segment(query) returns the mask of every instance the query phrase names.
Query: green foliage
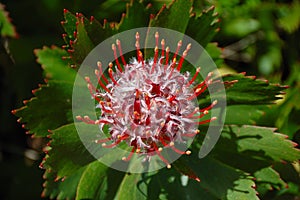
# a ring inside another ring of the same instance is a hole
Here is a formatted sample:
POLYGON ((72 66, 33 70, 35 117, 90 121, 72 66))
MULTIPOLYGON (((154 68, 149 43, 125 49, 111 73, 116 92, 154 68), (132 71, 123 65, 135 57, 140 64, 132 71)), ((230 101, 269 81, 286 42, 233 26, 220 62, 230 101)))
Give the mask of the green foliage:
POLYGON ((204 10, 198 17, 196 14, 191 18, 186 31, 187 35, 189 35, 204 47, 208 44, 219 30, 219 22, 217 18, 216 20, 217 14, 214 10, 214 6, 213 6, 206 10, 204 10))
POLYGON ((185 32, 186 28, 188 25, 190 16, 190 12, 192 4, 192 1, 188 0, 189 1, 183 0, 180 0, 176 1, 172 1, 174 2, 168 6, 170 7, 163 6, 159 12, 154 19, 150 21, 150 26, 157 27, 162 27, 172 29, 181 32, 185 32), (178 20, 178 16, 180 16, 180 20, 178 20))
POLYGON ((4 5, 0 4, 0 32, 2 37, 17 37, 17 34, 15 28, 11 23, 11 19, 9 18, 8 14, 5 10, 5 9, 4 5))
POLYGON ((263 80, 259 80, 254 76, 245 76, 242 74, 235 75, 229 75, 223 76, 223 81, 226 82, 238 81, 232 85, 234 86, 229 87, 226 91, 227 102, 229 105, 240 104, 267 104, 271 103, 281 98, 277 95, 282 94, 282 90, 287 87, 274 84, 269 84, 268 81, 263 80))
POLYGON ((273 169, 269 167, 268 168, 264 168, 259 171, 255 172, 254 176, 256 177, 256 181, 260 187, 262 186, 267 189, 272 190, 273 188, 278 189, 285 187, 286 187, 286 183, 281 179, 279 174, 273 169))
POLYGON ((65 51, 55 47, 49 48, 45 47, 44 49, 35 51, 38 58, 38 60, 45 72, 45 78, 47 78, 47 84, 40 87, 40 88, 33 91, 36 97, 34 97, 28 101, 25 102, 27 105, 15 111, 20 118, 20 122, 26 123, 26 127, 30 133, 34 133, 36 136, 43 137, 49 135, 48 130, 54 129, 73 121, 71 109, 72 109, 71 103, 73 83, 76 75, 75 71, 68 67, 68 63, 61 58, 67 55, 65 51), (61 94, 58 97, 57 94, 61 94), (50 121, 48 117, 50 117, 50 121))
POLYGON ((83 145, 81 141, 73 124, 69 125, 63 126, 53 131, 51 135, 51 147, 48 149, 46 149, 47 153, 46 160, 42 163, 43 167, 50 168, 57 172, 58 180, 59 179, 65 176, 69 176, 73 174, 77 170, 91 162, 95 160, 92 155, 90 155, 86 148, 83 145))
POLYGON ((108 169, 107 170, 108 167, 99 162, 95 161, 87 166, 82 175, 79 182, 77 188, 78 186, 77 192, 76 199, 104 199, 105 195, 105 193, 100 191, 103 191, 107 185, 106 173, 108 169))
MULTIPOLYGON (((245 76, 245 73, 241 73, 239 74, 227 74, 222 76, 222 78, 226 88, 226 97, 227 105, 249 105, 268 104, 272 104, 277 100, 282 98, 280 95, 284 94, 283 90, 287 88, 287 86, 282 86, 278 84, 271 84, 267 81, 258 79, 254 76, 245 76)), ((200 105, 209 105, 210 103, 208 92, 204 92, 200 97, 198 101, 200 105)), ((240 114, 235 114, 234 118, 238 116, 240 114)), ((251 114, 252 115, 256 114, 253 111, 251 114)), ((215 84, 219 84, 217 81, 215 84)), ((227 119, 232 120, 233 118, 227 119)), ((242 118, 240 118, 240 123, 242 118)))
MULTIPOLYGON (((222 77, 226 87, 227 102, 228 106, 226 123, 220 139, 212 153, 204 159, 199 159, 196 155, 204 135, 198 135, 191 148, 193 153, 189 156, 185 155, 173 163, 173 169, 162 169, 156 172, 140 174, 126 174, 122 172, 118 172, 100 163, 89 153, 80 140, 73 121, 72 110, 72 91, 76 73, 75 67, 80 65, 91 50, 98 44, 110 36, 119 32, 137 27, 150 26, 157 26, 173 29, 189 35, 207 49, 218 63, 223 63, 220 55, 225 53, 214 43, 210 43, 219 30, 220 23, 213 6, 199 13, 200 8, 191 9, 193 5, 202 5, 197 1, 177 0, 159 10, 145 6, 144 2, 132 1, 127 4, 127 12, 119 22, 101 23, 96 19, 89 19, 79 13, 75 15, 67 10, 63 11, 65 20, 62 24, 65 31, 64 39, 66 43, 65 50, 55 47, 50 48, 46 47, 35 52, 42 67, 47 82, 34 92, 35 97, 26 102, 25 106, 14 111, 29 132, 37 137, 49 137, 50 143, 44 150, 47 154, 41 165, 46 171, 44 176, 45 180, 43 196, 60 199, 217 199, 258 199, 255 184, 262 193, 261 197, 273 188, 277 191, 283 190, 287 183, 281 176, 282 170, 271 166, 281 166, 281 162, 291 162, 299 160, 300 156, 299 150, 295 148, 296 144, 287 139, 285 135, 274 132, 276 128, 264 127, 270 123, 277 125, 289 134, 291 122, 286 119, 292 109, 299 116, 297 89, 290 90, 286 101, 277 107, 277 103, 286 87, 278 84, 273 84, 242 74, 230 74, 222 77), (274 122, 264 118, 265 115, 271 115, 275 108, 283 114, 274 122), (265 105, 273 104, 272 108, 265 105), (149 15, 155 11, 156 15, 149 15)), ((228 13, 233 6, 233 16, 238 16, 247 11, 248 16, 244 18, 238 18, 230 23, 230 17, 225 21, 223 35, 240 38, 249 36, 265 24, 260 21, 252 18, 251 12, 261 4, 245 4, 242 8, 235 7, 236 3, 216 3, 219 13, 228 13)), ((278 52, 267 49, 265 54, 267 62, 271 61, 272 67, 281 62, 281 59, 276 60, 278 52)), ((285 26, 281 24, 287 19, 282 18, 279 23, 287 32, 294 32, 298 22, 285 26)), ((199 99, 200 107, 210 103, 209 94, 205 93, 199 99)), ((268 39, 271 44, 279 42, 277 36, 270 33, 268 39)), ((294 128, 290 137, 300 128, 294 121, 294 128)), ((96 133, 94 128, 88 128, 90 136, 96 133)), ((82 89, 83 93, 89 95, 87 89, 83 84, 82 89)), ((79 126, 89 126, 81 122, 79 126)), ((270 27, 269 31, 272 32, 274 27, 270 27)), ((113 2, 107 0, 106 5, 113 2)), ((97 149, 101 152, 101 145, 97 149)), ((265 59, 261 56, 258 60, 265 59)))
MULTIPOLYGON (((288 161, 291 162, 295 160, 299 157, 300 153, 298 149, 293 148, 294 144, 290 141, 285 139, 286 137, 284 134, 274 133, 274 129, 270 128, 253 126, 243 126, 241 127, 232 125, 224 127, 221 140, 224 145, 223 147, 227 145, 229 147, 225 150, 225 148, 222 153, 225 151, 233 151, 242 155, 252 157, 256 159, 260 159, 272 162, 288 161), (232 144, 231 148, 229 148, 230 144, 232 144)), ((238 162, 237 160, 233 162, 238 162)))

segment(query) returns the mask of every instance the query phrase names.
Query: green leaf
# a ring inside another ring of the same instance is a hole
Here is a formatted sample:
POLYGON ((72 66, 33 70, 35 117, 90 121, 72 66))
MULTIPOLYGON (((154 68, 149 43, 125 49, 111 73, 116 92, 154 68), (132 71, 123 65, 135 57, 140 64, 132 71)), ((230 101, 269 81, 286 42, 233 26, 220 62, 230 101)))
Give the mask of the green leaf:
POLYGON ((24 124, 24 127, 29 130, 28 133, 33 134, 37 137, 44 137, 49 135, 48 130, 54 129, 69 123, 73 121, 71 110, 72 107, 71 102, 71 95, 73 84, 68 82, 58 81, 49 81, 47 85, 44 85, 35 92, 36 97, 33 98, 28 101, 25 101, 26 105, 23 107, 14 111, 19 118, 20 116, 19 122, 24 124))
POLYGON ((19 120, 29 131, 31 133, 38 137, 44 137, 48 135, 48 130, 57 128, 62 125, 67 124, 73 121, 73 119, 71 111, 72 107, 71 103, 73 83, 76 75, 75 71, 68 67, 68 63, 60 58, 66 54, 66 52, 56 47, 50 48, 45 47, 41 50, 36 50, 35 52, 38 57, 38 61, 42 66, 45 72, 45 76, 48 80, 47 85, 43 85, 38 89, 33 91, 36 97, 24 102, 27 105, 13 112, 20 118, 19 120))
POLYGON ((64 36, 65 41, 67 45, 64 47, 68 49, 70 56, 65 58, 71 58, 75 65, 80 65, 85 58, 92 49, 101 42, 107 38, 113 35, 115 32, 107 23, 103 25, 93 17, 90 19, 88 19, 80 13, 77 13, 76 16, 71 13, 66 9, 64 12, 65 21, 61 22, 66 32, 66 36, 64 36))
POLYGON ((7 11, 5 11, 5 6, 1 4, 0 5, 0 30, 1 36, 6 37, 17 37, 17 33, 14 26, 12 25, 11 20, 7 11))
MULTIPOLYGON (((151 177, 151 181, 149 183, 149 189, 155 186, 159 188, 159 195, 155 195, 160 197, 164 196, 164 199, 239 199, 258 199, 255 190, 253 189, 254 183, 248 175, 240 171, 230 167, 218 161, 211 158, 199 159, 195 154, 193 157, 185 160, 186 164, 194 171, 201 180, 200 183, 192 179, 184 180, 184 176, 182 176, 171 169, 161 169, 158 174, 151 177)), ((150 194, 147 195, 154 195, 150 194)))
POLYGON ((188 0, 176 0, 178 1, 174 1, 168 6, 169 7, 163 6, 157 15, 151 20, 150 21, 149 26, 154 27, 161 27, 171 29, 184 33, 188 25, 190 17, 190 12, 192 4, 192 1, 188 0))
MULTIPOLYGON (((278 84, 272 84, 265 80, 256 79, 256 76, 245 76, 243 72, 239 74, 229 74, 222 77, 225 88, 227 105, 248 105, 269 104, 273 104, 277 100, 283 98, 280 95, 284 94, 283 90, 285 90, 288 86, 282 86, 278 84)), ((206 106, 211 104, 210 96, 208 91, 203 92, 198 98, 199 105, 206 106)), ((211 84, 212 88, 216 87, 218 89, 220 82, 216 81, 211 84)))
POLYGON ((173 164, 174 168, 184 175, 188 176, 191 179, 193 179, 199 182, 200 182, 200 179, 199 178, 191 168, 184 162, 183 162, 179 159, 180 160, 176 160, 173 164))
POLYGON ((76 194, 76 189, 83 173, 85 168, 81 168, 70 176, 66 178, 61 180, 57 180, 56 178, 56 174, 52 171, 51 172, 47 171, 45 172, 44 177, 46 180, 44 184, 44 189, 42 193, 42 197, 48 197, 51 199, 57 198, 58 199, 74 199, 76 194))
POLYGON ((218 142, 214 149, 211 153, 214 157, 222 162, 235 168, 253 174, 261 170, 277 163, 285 162, 286 161, 291 162, 299 159, 300 153, 298 149, 294 148, 295 144, 289 140, 288 141, 284 135, 278 133, 274 133, 275 128, 271 128, 252 126, 239 126, 234 125, 230 126, 225 126, 218 142))
POLYGON ((86 167, 78 185, 76 199, 80 200, 83 199, 113 199, 116 195, 118 189, 124 177, 125 173, 118 171, 108 167, 97 160, 93 162, 86 167))
POLYGON ((204 47, 208 46, 207 45, 219 30, 219 24, 217 18, 216 19, 217 15, 214 12, 214 6, 213 6, 208 9, 203 11, 199 16, 196 16, 196 15, 191 18, 187 27, 186 34, 193 38, 195 40, 204 47))
POLYGON ((79 66, 94 47, 109 37, 119 32, 127 30, 134 28, 146 26, 150 17, 148 9, 141 2, 133 1, 129 4, 127 4, 127 10, 125 16, 124 14, 120 22, 121 23, 106 23, 102 25, 97 20, 92 17, 88 19, 80 13, 76 14, 76 16, 66 10, 64 11, 65 20, 62 24, 66 32, 68 37, 65 37, 65 39, 70 57, 77 66, 79 66))
POLYGON ((104 190, 106 185, 107 179, 107 173, 108 167, 98 161, 94 161, 94 162, 88 165, 84 171, 80 179, 77 189, 76 199, 104 199, 105 195, 105 194, 104 190))
POLYGON ((257 123, 259 123, 261 118, 262 118, 265 113, 265 110, 268 110, 268 107, 264 105, 260 105, 256 106, 252 105, 231 105, 233 106, 228 106, 226 109, 226 115, 225 124, 229 124, 229 125, 233 124, 238 125, 257 125, 257 123))
POLYGON ((254 173, 255 178, 257 183, 270 190, 274 189, 273 188, 277 189, 277 190, 285 187, 286 185, 286 184, 281 178, 278 172, 277 172, 273 169, 270 167, 266 168, 264 168, 254 173))
POLYGON ((76 73, 76 71, 69 67, 68 66, 68 62, 62 59, 64 57, 68 55, 66 51, 59 48, 55 46, 50 47, 52 48, 47 47, 43 47, 43 49, 38 49, 34 51, 34 52, 37 57, 37 62, 42 65, 41 66, 44 71, 44 77, 49 80, 53 80, 57 81, 59 80, 72 83, 75 79, 76 73))
POLYGON ((264 80, 260 80, 253 76, 244 76, 244 74, 238 74, 234 75, 229 75, 223 76, 223 80, 225 84, 232 81, 238 81, 231 86, 226 88, 227 105, 242 104, 268 104, 272 103, 276 100, 282 98, 277 95, 282 94, 282 90, 286 89, 286 86, 281 86, 278 84, 271 84, 264 80))
MULTIPOLYGON (((74 62, 79 65, 81 64, 86 57, 95 46, 89 36, 84 23, 85 18, 82 15, 82 17, 78 19, 77 24, 77 30, 76 28, 77 35, 76 39, 71 47, 73 48, 73 51, 70 52, 71 57, 74 62)), ((99 36, 96 36, 101 38, 100 34, 99 36)))
MULTIPOLYGON (((160 184, 164 190, 155 192, 165 194, 170 198, 174 195, 186 199, 185 195, 206 196, 212 196, 208 199, 224 198, 227 194, 231 196, 251 196, 255 195, 255 191, 250 187, 254 184, 245 174, 218 162, 210 159, 204 159, 200 160, 195 156, 190 158, 186 164, 195 174, 195 175, 201 179, 201 184, 193 180, 189 181, 187 186, 182 185, 180 182, 175 184, 170 183, 166 181, 175 175, 179 180, 180 175, 177 173, 172 174, 171 177, 162 178, 162 175, 154 176, 148 179, 141 174, 137 174, 125 175, 120 184, 115 183, 114 185, 119 188, 116 198, 121 199, 135 198, 140 199, 146 198, 146 195, 155 195, 148 192, 154 189, 146 186, 154 179, 158 179, 164 181, 160 184), (177 190, 180 194, 173 191, 171 194, 171 188, 176 186, 182 190, 177 190), (220 179, 225 181, 220 183, 220 179)), ((53 131, 51 146, 52 149, 48 152, 48 157, 44 165, 52 170, 57 171, 58 179, 62 177, 67 176, 65 181, 84 166, 93 160, 82 144, 73 124, 65 126, 53 131)), ((79 185, 82 188, 77 188, 78 192, 80 191, 80 197, 87 198, 92 197, 87 194, 87 188, 92 191, 89 195, 95 195, 101 199, 104 191, 111 196, 112 192, 109 185, 101 177, 107 167, 100 164, 93 163, 88 166, 82 176, 79 185), (90 186, 86 185, 89 181, 90 186)), ((79 124, 87 128, 93 125, 79 124)), ((90 128, 88 134, 95 134, 90 128)), ((112 174, 107 174, 109 180, 112 174)), ((181 166, 174 164, 174 168, 181 166)))
MULTIPOLYGON (((69 124, 52 131, 51 138, 51 146, 49 150, 45 162, 42 164, 48 169, 54 170, 57 174, 58 178, 60 178, 71 175, 79 169, 86 165, 95 160, 95 159, 88 151, 81 141, 78 134, 74 124, 69 124)), ((79 124, 87 128, 90 132, 90 134, 96 133, 91 130, 95 130, 87 126, 92 126, 82 123, 79 124)))
POLYGON ((231 126, 225 126, 222 132, 221 137, 226 138, 223 144, 226 145, 226 149, 218 143, 217 148, 218 146, 221 155, 226 155, 226 152, 234 151, 235 154, 239 154, 244 157, 251 157, 273 162, 277 162, 284 161, 292 162, 300 158, 300 152, 298 149, 294 148, 295 144, 291 141, 286 139, 286 136, 282 134, 273 132, 276 130, 272 128, 253 126, 248 126, 246 125, 242 126, 237 126, 233 125, 231 126))
POLYGON ((251 177, 244 173, 238 170, 212 159, 207 158, 200 160, 196 160, 195 165, 192 166, 197 173, 198 171, 198 176, 200 177, 202 186, 203 188, 208 190, 214 196, 219 198, 223 198, 226 193, 226 199, 258 199, 256 195, 256 191, 253 189, 254 183, 251 179, 251 177))
POLYGON ((145 181, 142 177, 142 174, 126 174, 122 182, 119 187, 118 193, 116 195, 116 199, 125 199, 140 200, 147 199, 147 185, 145 181))
POLYGON ((66 36, 68 36, 64 38, 68 40, 65 42, 69 43, 69 40, 74 40, 76 38, 74 34, 75 31, 76 33, 76 27, 77 17, 66 9, 64 11, 64 19, 66 20, 61 22, 61 23, 66 33, 66 36))
POLYGON ((123 15, 121 20, 119 24, 117 26, 118 32, 120 32, 132 29, 134 28, 145 27, 148 25, 150 18, 150 11, 149 7, 145 7, 143 3, 141 1, 131 0, 131 2, 126 4, 126 14, 123 15))
MULTIPOLYGON (((93 142, 97 139, 100 139, 102 133, 99 131, 99 127, 96 125, 87 124, 83 122, 76 122, 76 124, 72 123, 51 131, 52 134, 50 135, 51 139, 48 149, 46 149, 47 153, 46 160, 42 163, 46 169, 51 169, 57 172, 59 178, 72 175, 76 171, 82 167, 97 159, 104 159, 100 161, 102 161, 106 164, 112 166, 116 164, 121 164, 126 170, 127 163, 121 160, 122 157, 126 155, 126 151, 121 153, 116 150, 108 148, 103 148, 100 144, 93 142)), ((131 148, 128 147, 128 149, 124 148, 125 151, 131 148)))
POLYGON ((259 200, 259 199, 256 194, 256 192, 253 188, 252 191, 250 188, 256 187, 255 186, 254 182, 246 179, 240 179, 234 182, 235 187, 233 189, 229 189, 227 192, 226 200, 227 198, 228 200, 235 199, 243 199, 247 200, 248 199, 259 200))

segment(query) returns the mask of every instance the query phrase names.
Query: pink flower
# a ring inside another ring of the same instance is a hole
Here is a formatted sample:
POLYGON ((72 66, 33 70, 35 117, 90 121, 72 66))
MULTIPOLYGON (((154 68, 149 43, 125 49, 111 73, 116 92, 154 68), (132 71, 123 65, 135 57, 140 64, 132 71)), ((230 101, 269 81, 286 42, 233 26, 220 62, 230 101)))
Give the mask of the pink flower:
POLYGON ((169 162, 161 153, 166 148, 170 148, 179 154, 184 154, 189 155, 191 151, 183 151, 175 147, 175 143, 184 143, 199 133, 198 125, 208 123, 216 118, 200 121, 217 102, 216 101, 206 108, 200 109, 196 101, 198 96, 206 90, 208 86, 212 82, 211 77, 212 73, 209 73, 205 80, 198 84, 194 83, 200 71, 199 67, 192 77, 189 72, 181 73, 182 64, 191 47, 191 44, 187 45, 182 56, 178 56, 183 41, 178 42, 176 51, 171 58, 170 49, 165 46, 165 41, 161 40, 161 50, 159 50, 159 34, 155 33, 156 45, 154 52, 154 57, 149 60, 144 60, 142 52, 140 51, 139 34, 136 32, 136 47, 137 57, 127 64, 122 53, 121 43, 118 39, 112 46, 116 65, 114 72, 112 63, 109 64, 108 72, 109 78, 104 75, 102 69, 102 64, 98 62, 98 68, 95 72, 101 90, 92 84, 88 76, 85 78, 92 96, 98 103, 97 107, 101 108, 101 115, 98 120, 91 120, 88 116, 82 117, 77 115, 77 119, 87 123, 99 125, 102 130, 104 125, 109 125, 109 137, 101 140, 96 140, 96 143, 101 143, 104 148, 113 148, 123 141, 133 148, 128 156, 121 159, 128 162, 134 153, 142 154, 146 155, 145 160, 149 160, 154 155, 158 155, 168 168, 172 167, 169 162), (117 48, 119 52, 121 63, 117 55, 117 48))

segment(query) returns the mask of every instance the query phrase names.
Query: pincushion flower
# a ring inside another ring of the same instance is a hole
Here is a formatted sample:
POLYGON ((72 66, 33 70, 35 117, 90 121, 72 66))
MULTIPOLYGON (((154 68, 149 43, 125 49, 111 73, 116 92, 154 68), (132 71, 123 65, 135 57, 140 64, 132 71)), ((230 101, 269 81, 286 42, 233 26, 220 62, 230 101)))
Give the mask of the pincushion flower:
POLYGON ((182 41, 178 42, 176 51, 171 58, 169 47, 165 47, 165 39, 160 40, 161 49, 159 52, 159 34, 157 31, 155 35, 156 42, 156 46, 154 50, 154 57, 148 60, 144 60, 143 55, 140 49, 139 38, 139 33, 136 33, 136 48, 137 58, 133 58, 131 62, 127 64, 122 53, 121 41, 117 40, 116 45, 112 43, 112 49, 114 54, 116 66, 114 71, 114 65, 109 62, 108 74, 109 78, 104 75, 101 62, 97 62, 98 68, 94 71, 98 81, 98 86, 94 86, 91 82, 89 77, 85 77, 86 82, 92 96, 97 102, 97 107, 101 109, 101 116, 96 120, 92 120, 87 116, 77 116, 76 118, 89 124, 97 124, 102 130, 105 124, 109 126, 109 138, 94 141, 97 143, 101 143, 104 148, 112 148, 125 141, 132 149, 128 156, 121 159, 128 162, 134 153, 146 155, 144 160, 150 160, 152 155, 158 155, 168 168, 171 168, 170 162, 160 154, 164 148, 170 148, 177 153, 189 155, 192 151, 188 150, 184 151, 175 147, 175 143, 186 143, 187 139, 193 138, 199 132, 198 125, 208 123, 216 117, 200 121, 217 102, 215 101, 208 107, 200 109, 196 101, 197 97, 207 89, 208 85, 212 83, 211 77, 213 73, 209 73, 205 80, 198 84, 195 81, 200 71, 199 67, 193 76, 188 72, 180 73, 184 59, 191 47, 191 43, 187 45, 181 57, 177 55, 180 50, 182 45, 182 41), (117 49, 119 51, 121 63, 117 55, 117 49))

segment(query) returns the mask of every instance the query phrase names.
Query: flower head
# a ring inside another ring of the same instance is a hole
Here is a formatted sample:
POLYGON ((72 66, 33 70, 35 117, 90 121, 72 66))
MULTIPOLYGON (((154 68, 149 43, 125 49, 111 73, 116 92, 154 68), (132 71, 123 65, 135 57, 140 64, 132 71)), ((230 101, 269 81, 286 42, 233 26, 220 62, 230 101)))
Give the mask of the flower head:
POLYGON ((122 53, 121 41, 117 40, 112 46, 116 65, 114 71, 112 62, 109 64, 108 73, 109 78, 104 75, 101 62, 97 63, 98 67, 95 71, 98 81, 99 87, 94 86, 88 77, 85 78, 92 96, 97 102, 97 107, 101 109, 101 116, 96 120, 91 120, 88 116, 82 117, 77 115, 77 119, 90 124, 97 124, 102 130, 105 124, 109 126, 109 137, 101 140, 96 140, 96 143, 101 143, 104 148, 113 148, 123 141, 133 148, 128 156, 121 159, 128 162, 134 153, 144 154, 148 160, 154 155, 158 155, 168 168, 171 167, 169 161, 160 153, 166 148, 170 148, 177 153, 189 155, 191 151, 181 150, 175 147, 175 143, 185 143, 188 139, 192 138, 199 133, 198 125, 208 123, 216 118, 200 121, 217 102, 214 102, 206 108, 200 109, 196 101, 198 96, 205 91, 211 82, 211 73, 199 84, 194 83, 200 71, 199 67, 192 77, 189 72, 181 73, 183 62, 191 47, 189 43, 183 52, 182 56, 177 55, 182 45, 182 41, 178 42, 176 51, 172 56, 168 47, 165 48, 165 40, 161 40, 161 50, 159 50, 159 34, 155 33, 156 45, 154 52, 154 58, 145 61, 140 50, 139 35, 137 32, 136 37, 136 47, 137 57, 127 64, 122 53), (119 51, 121 63, 117 55, 117 49, 119 51))

